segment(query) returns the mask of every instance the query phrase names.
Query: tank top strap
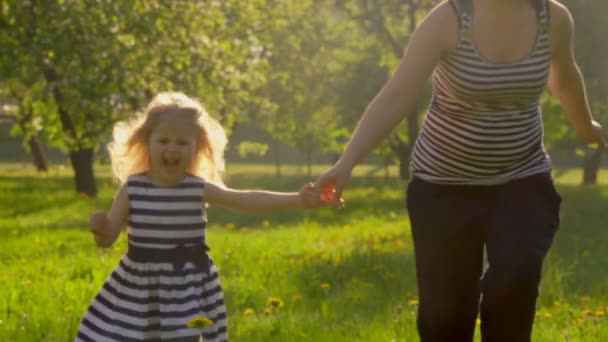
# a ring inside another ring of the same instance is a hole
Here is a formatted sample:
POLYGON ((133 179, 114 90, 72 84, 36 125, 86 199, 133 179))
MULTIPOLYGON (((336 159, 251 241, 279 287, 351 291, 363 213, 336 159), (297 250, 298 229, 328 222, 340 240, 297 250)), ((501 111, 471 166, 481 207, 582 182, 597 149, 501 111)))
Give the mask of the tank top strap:
POLYGON ((472 39, 472 34, 471 30, 472 26, 472 7, 471 0, 449 0, 449 2, 453 8, 456 13, 458 17, 460 29, 460 33, 461 39, 468 40, 472 39))
POLYGON ((549 0, 533 0, 533 2, 537 12, 539 27, 541 33, 547 33, 549 26, 549 0))

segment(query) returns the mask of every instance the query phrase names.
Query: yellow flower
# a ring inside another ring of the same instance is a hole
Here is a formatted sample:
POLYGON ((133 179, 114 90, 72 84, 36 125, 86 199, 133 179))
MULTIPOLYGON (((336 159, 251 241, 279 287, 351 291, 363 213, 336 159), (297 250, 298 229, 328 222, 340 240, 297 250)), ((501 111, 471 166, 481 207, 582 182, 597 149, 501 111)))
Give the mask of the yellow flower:
POLYGON ((268 307, 280 308, 284 306, 284 304, 283 300, 277 297, 272 297, 268 299, 267 304, 268 307))
POLYGON ((414 306, 419 304, 419 303, 418 299, 410 299, 408 302, 409 305, 414 306))
POLYGON ((599 309, 594 312, 594 315, 598 317, 602 317, 605 316, 605 311, 601 309, 599 309))
POLYGON ((206 327, 212 326, 214 323, 211 319, 204 317, 199 316, 194 318, 187 323, 187 327, 191 328, 202 329, 206 327))
POLYGON ((267 316, 271 315, 273 312, 272 308, 270 307, 268 307, 264 309, 263 313, 267 316))
POLYGON ((266 227, 270 226, 271 222, 268 220, 266 219, 262 221, 262 225, 265 227, 266 227))
POLYGON ((331 284, 327 282, 325 282, 321 284, 321 288, 325 289, 329 289, 331 286, 331 284))
POLYGON ((244 313, 246 316, 250 316, 254 314, 254 310, 250 308, 246 308, 248 309, 245 309, 244 313))
POLYGON ((543 317, 546 318, 551 318, 553 317, 551 313, 547 312, 545 312, 544 314, 543 312, 543 317))

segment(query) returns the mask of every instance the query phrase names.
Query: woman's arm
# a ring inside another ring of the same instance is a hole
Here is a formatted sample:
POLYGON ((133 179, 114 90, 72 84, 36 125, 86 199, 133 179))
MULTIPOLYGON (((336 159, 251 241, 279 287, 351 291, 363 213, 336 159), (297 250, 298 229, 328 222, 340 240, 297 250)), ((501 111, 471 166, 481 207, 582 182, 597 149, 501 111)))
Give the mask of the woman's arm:
POLYGON ((454 48, 458 41, 459 33, 458 19, 452 8, 447 2, 443 2, 430 12, 413 33, 410 39, 405 53, 397 69, 393 75, 371 102, 360 120, 339 162, 347 166, 351 169, 370 153, 372 149, 386 137, 406 115, 411 113, 420 98, 423 87, 437 64, 442 54, 448 50, 454 48))
POLYGON ((109 212, 99 211, 92 215, 90 221, 91 231, 93 232, 96 243, 101 247, 110 247, 116 240, 120 234, 121 230, 125 227, 128 217, 128 196, 126 184, 123 184, 117 193, 113 202, 112 207, 109 212))
POLYGON ((262 190, 238 190, 220 186, 212 183, 205 183, 205 190, 204 195, 205 201, 209 204, 236 210, 253 213, 259 213, 284 210, 310 208, 317 207, 324 204, 320 199, 319 193, 314 187, 312 183, 305 184, 298 192, 277 192, 262 190))
POLYGON ((602 143, 601 132, 601 126, 594 121, 589 106, 583 78, 575 59, 573 47, 574 35, 574 23, 571 15, 566 7, 552 0, 550 6, 550 37, 552 53, 549 80, 549 87, 552 93, 558 100, 566 112, 568 119, 573 125, 578 135, 587 143, 602 143))
POLYGON ((358 124, 341 157, 332 168, 320 176, 316 182, 327 199, 335 204, 340 198, 343 189, 347 182, 354 167, 371 152, 373 148, 386 138, 389 134, 406 115, 411 113, 419 100, 423 87, 444 53, 453 50, 459 41, 460 33, 458 17, 449 3, 444 1, 432 10, 412 34, 405 53, 396 71, 368 106, 358 124))

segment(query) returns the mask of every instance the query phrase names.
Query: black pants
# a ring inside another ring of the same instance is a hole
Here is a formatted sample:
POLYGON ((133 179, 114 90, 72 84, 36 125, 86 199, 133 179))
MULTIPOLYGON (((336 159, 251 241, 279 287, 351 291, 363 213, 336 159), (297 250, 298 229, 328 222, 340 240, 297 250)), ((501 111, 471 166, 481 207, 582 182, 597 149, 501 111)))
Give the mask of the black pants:
POLYGON ((556 191, 550 174, 543 173, 499 185, 486 186, 440 185, 414 178, 407 188, 407 203, 411 224, 415 251, 419 300, 417 327, 422 342, 469 342, 473 340, 476 318, 480 312, 482 338, 483 342, 530 342, 543 260, 551 244, 559 224, 559 210, 561 198, 556 191), (482 277, 484 245, 486 250, 489 265, 482 277))

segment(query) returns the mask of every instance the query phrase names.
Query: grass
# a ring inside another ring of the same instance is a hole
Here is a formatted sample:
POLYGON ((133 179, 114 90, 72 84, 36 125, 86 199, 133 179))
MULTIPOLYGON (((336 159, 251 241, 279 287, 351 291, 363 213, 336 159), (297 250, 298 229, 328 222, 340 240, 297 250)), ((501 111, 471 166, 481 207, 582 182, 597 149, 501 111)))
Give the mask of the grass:
MULTIPOLYGON (((231 341, 416 341, 415 312, 417 304, 413 255, 409 224, 404 206, 404 183, 396 178, 385 179, 382 171, 363 166, 358 168, 346 193, 347 208, 340 210, 330 208, 259 215, 242 214, 210 207, 208 238, 226 293, 231 341), (268 305, 269 299, 279 306, 268 305)), ((100 195, 95 199, 74 195, 70 171, 56 167, 46 175, 37 174, 27 166, 7 164, 0 167, 0 341, 71 341, 89 303, 127 248, 124 234, 112 249, 97 249, 86 229, 88 217, 95 210, 109 207, 116 187, 106 167, 98 168, 100 195)), ((561 169, 556 175, 559 189, 563 196, 562 225, 546 263, 534 334, 534 341, 608 341, 608 219, 608 173, 602 171, 599 186, 579 186, 580 172, 561 169)), ((236 165, 230 168, 227 184, 239 188, 263 188, 292 191, 311 178, 304 175, 305 168, 284 167, 281 178, 275 178, 272 166, 236 165)), ((313 173, 319 174, 325 166, 314 166, 313 173)))

